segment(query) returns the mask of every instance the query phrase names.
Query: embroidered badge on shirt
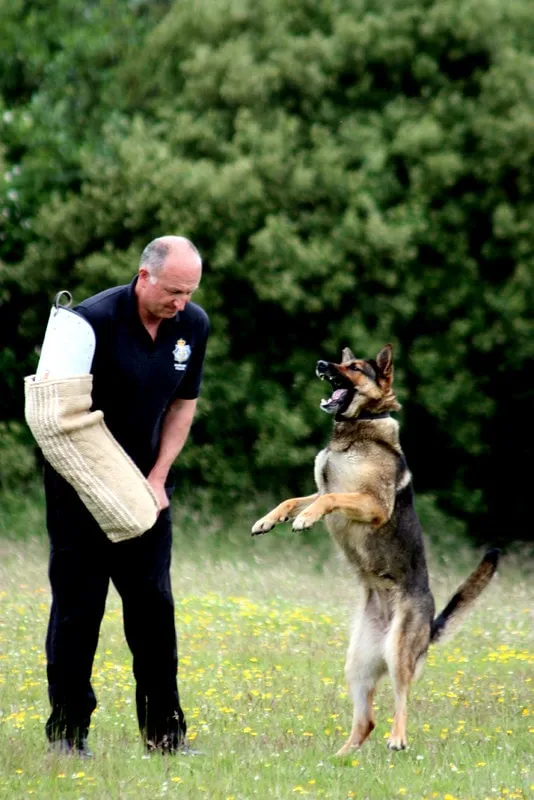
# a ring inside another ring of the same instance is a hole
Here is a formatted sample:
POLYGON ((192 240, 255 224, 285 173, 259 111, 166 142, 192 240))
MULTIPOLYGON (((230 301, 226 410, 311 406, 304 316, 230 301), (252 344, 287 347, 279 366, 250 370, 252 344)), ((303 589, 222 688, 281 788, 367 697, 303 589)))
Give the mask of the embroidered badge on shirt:
POLYGON ((174 360, 175 362, 174 366, 175 370, 184 371, 187 367, 187 362, 191 354, 191 347, 187 344, 185 340, 181 338, 177 341, 173 351, 174 360))

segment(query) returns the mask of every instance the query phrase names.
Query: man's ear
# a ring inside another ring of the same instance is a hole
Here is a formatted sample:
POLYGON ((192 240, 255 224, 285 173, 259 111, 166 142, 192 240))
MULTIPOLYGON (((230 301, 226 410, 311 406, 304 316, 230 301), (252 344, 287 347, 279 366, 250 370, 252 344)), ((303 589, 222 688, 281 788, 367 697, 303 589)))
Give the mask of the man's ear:
POLYGON ((342 350, 341 362, 343 363, 356 360, 356 359, 350 348, 346 347, 342 350))
POLYGON ((392 348, 391 344, 387 344, 381 349, 376 358, 376 362, 381 373, 384 378, 391 380, 393 373, 393 363, 392 348))

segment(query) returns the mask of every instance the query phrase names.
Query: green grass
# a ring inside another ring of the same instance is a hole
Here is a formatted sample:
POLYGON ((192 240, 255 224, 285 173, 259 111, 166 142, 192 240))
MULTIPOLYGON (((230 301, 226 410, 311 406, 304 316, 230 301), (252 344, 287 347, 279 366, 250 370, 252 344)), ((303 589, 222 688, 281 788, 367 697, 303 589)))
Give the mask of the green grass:
MULTIPOLYGON (((0 798, 147 798, 174 797, 246 800, 253 798, 428 798, 527 798, 534 793, 534 713, 533 582, 529 564, 510 554, 470 618, 451 642, 432 648, 423 674, 412 690, 408 728, 409 750, 391 754, 385 745, 393 708, 389 682, 382 683, 376 697, 377 728, 362 750, 341 761, 333 756, 349 731, 351 712, 343 672, 353 581, 318 527, 313 548, 291 533, 288 526, 264 537, 248 538, 254 510, 240 509, 232 523, 208 515, 207 510, 176 508, 177 526, 173 573, 180 655, 179 684, 192 742, 205 754, 199 757, 143 757, 136 726, 130 655, 124 641, 119 598, 111 591, 92 678, 99 702, 89 740, 97 758, 90 762, 47 754, 43 728, 48 712, 43 651, 49 604, 45 541, 30 533, 42 519, 33 499, 20 498, 17 516, 6 510, 0 521, 4 534, 0 541, 0 798)), ((430 552, 433 591, 440 606, 481 555, 460 547, 456 553, 430 552)))

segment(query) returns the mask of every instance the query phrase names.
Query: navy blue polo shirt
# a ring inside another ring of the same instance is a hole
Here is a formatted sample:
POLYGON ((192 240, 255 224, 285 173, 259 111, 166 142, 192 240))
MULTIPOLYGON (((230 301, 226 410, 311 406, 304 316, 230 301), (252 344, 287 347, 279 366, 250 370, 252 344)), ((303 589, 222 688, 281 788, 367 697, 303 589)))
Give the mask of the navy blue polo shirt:
POLYGON ((158 328, 156 339, 152 339, 140 320, 135 292, 136 276, 130 284, 109 289, 85 300, 74 309, 92 325, 96 336, 96 347, 91 371, 93 375, 93 408, 102 410, 107 427, 145 475, 149 473, 158 455, 162 423, 169 405, 177 398, 193 399, 199 396, 209 324, 208 316, 201 307, 191 302, 173 318, 162 320, 158 328))

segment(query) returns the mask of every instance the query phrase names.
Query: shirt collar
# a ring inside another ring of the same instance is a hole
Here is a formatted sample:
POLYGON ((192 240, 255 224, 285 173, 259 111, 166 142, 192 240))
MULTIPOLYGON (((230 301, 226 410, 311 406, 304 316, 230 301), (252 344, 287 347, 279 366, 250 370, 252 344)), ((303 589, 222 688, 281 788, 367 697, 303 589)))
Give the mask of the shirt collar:
POLYGON ((126 298, 126 310, 128 318, 132 321, 136 321, 140 323, 140 319, 137 306, 137 300, 135 292, 135 287, 138 279, 138 275, 135 275, 133 279, 127 287, 126 298))

